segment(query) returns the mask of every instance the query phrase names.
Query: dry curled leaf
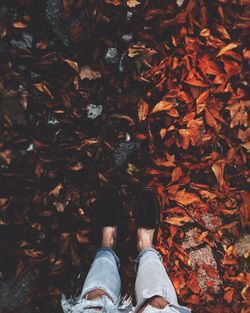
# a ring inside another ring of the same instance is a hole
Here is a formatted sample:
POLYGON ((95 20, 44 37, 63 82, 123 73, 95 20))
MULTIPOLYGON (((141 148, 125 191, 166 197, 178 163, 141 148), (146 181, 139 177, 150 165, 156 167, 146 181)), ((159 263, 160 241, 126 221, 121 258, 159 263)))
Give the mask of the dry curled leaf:
POLYGON ((139 101, 137 106, 138 110, 138 117, 140 122, 144 121, 146 118, 148 114, 149 108, 147 101, 146 103, 143 99, 139 99, 141 100, 139 101))

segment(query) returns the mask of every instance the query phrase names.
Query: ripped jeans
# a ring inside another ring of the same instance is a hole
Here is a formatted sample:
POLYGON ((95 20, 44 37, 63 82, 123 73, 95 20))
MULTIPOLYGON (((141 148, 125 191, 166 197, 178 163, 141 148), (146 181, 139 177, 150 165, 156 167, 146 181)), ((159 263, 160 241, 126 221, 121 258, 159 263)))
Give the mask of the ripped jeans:
POLYGON ((149 248, 141 251, 135 262, 137 270, 136 282, 135 283, 136 306, 132 307, 131 300, 121 298, 121 281, 119 271, 120 262, 117 256, 113 250, 108 248, 100 248, 97 252, 94 260, 83 286, 82 292, 78 298, 74 299, 66 299, 64 296, 61 301, 62 307, 65 313, 90 313, 105 312, 109 313, 130 312, 137 312, 147 300, 155 296, 160 296, 167 300, 168 304, 164 309, 157 309, 147 305, 143 312, 146 313, 155 313, 159 312, 166 313, 190 313, 191 310, 178 304, 177 297, 174 287, 163 266, 160 254, 154 248, 149 248), (100 299, 92 300, 88 300, 84 298, 89 292, 99 288, 107 293, 110 297, 104 296, 100 299))

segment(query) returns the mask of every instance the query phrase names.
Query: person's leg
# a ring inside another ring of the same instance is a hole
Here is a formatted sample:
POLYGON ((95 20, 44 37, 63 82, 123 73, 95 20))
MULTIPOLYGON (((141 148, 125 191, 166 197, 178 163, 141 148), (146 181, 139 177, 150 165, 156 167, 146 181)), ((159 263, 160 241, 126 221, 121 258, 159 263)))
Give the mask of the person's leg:
POLYGON ((137 259, 138 265, 138 269, 135 286, 135 290, 137 301, 136 312, 142 313, 146 307, 149 305, 155 308, 161 309, 165 308, 169 304, 179 305, 178 304, 176 293, 173 285, 171 281, 166 272, 161 260, 160 254, 153 248, 153 243, 154 229, 138 228, 137 232, 138 242, 137 247, 138 245, 139 255, 137 259))
POLYGON ((100 298, 105 295, 109 297, 115 303, 119 298, 121 290, 121 281, 120 276, 118 271, 119 265, 119 260, 114 251, 116 240, 116 227, 104 227, 103 230, 102 243, 101 247, 97 252, 93 263, 86 278, 81 294, 80 295, 88 300, 92 300, 100 298))

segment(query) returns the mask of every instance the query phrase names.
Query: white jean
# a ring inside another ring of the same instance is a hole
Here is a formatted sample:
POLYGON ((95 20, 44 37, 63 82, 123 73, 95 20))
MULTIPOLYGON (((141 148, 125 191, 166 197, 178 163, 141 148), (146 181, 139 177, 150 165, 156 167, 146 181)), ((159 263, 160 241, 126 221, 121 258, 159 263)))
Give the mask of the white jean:
POLYGON ((178 304, 176 292, 172 283, 163 266, 160 254, 153 248, 146 249, 141 252, 135 262, 137 273, 135 285, 136 306, 132 308, 131 301, 125 299, 121 299, 121 281, 119 273, 119 269, 120 263, 119 259, 113 250, 108 248, 100 248, 97 252, 94 260, 83 286, 82 291, 79 297, 75 299, 70 299, 62 298, 62 307, 65 313, 90 313, 105 312, 109 313, 128 312, 137 312, 145 302, 147 300, 155 296, 160 296, 167 300, 169 304, 163 309, 155 309, 149 305, 144 309, 144 313, 154 313, 158 312, 167 313, 190 313, 191 310, 178 304), (89 292, 96 289, 101 289, 107 293, 109 297, 104 296, 100 299, 94 300, 88 300, 84 298, 89 292))

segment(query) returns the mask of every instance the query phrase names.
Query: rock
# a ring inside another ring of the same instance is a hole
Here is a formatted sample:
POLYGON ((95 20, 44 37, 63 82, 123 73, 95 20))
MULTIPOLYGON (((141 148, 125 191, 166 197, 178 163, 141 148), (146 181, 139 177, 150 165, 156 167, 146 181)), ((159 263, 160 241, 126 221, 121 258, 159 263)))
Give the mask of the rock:
POLYGON ((182 242, 182 247, 184 250, 188 250, 188 249, 197 247, 203 242, 197 243, 197 241, 195 240, 201 233, 201 231, 200 230, 196 228, 192 228, 185 233, 185 237, 183 243, 182 242))
POLYGON ((197 249, 190 252, 189 256, 191 260, 191 264, 192 270, 196 270, 198 274, 198 279, 201 292, 203 295, 206 291, 207 293, 208 288, 212 288, 214 292, 214 293, 218 293, 220 291, 220 287, 222 283, 219 274, 217 270, 217 264, 214 258, 212 250, 210 246, 205 246, 207 247, 197 249), (213 278, 210 277, 204 268, 204 265, 207 265, 213 268, 214 268, 217 273, 217 277, 213 278), (213 287, 208 287, 207 283, 213 283, 213 287))
POLYGON ((48 124, 54 126, 59 124, 61 122, 55 118, 55 117, 50 114, 48 118, 48 124))
POLYGON ((222 221, 220 217, 217 216, 210 213, 202 213, 200 216, 200 217, 203 221, 205 226, 209 231, 214 232, 222 225, 222 221))
POLYGON ((88 104, 87 107, 87 117, 90 119, 94 119, 101 115, 103 108, 103 106, 102 105, 88 104))
POLYGON ((131 33, 127 33, 129 34, 125 34, 122 36, 122 40, 124 40, 124 41, 129 43, 133 38, 133 34, 131 33))
POLYGON ((140 144, 139 143, 131 142, 123 142, 125 143, 120 143, 114 153, 114 160, 115 164, 117 167, 121 167, 125 165, 127 163, 128 159, 138 152, 140 148, 140 144))
POLYGON ((245 234, 247 233, 243 234, 242 234, 237 240, 235 244, 235 248, 237 252, 238 255, 242 257, 242 256, 247 257, 250 255, 250 234, 245 234))
POLYGON ((0 313, 2 308, 21 308, 23 305, 30 291, 32 278, 32 274, 31 273, 27 273, 19 280, 15 283, 12 282, 14 281, 5 281, 7 282, 1 281, 0 284, 0 313))
POLYGON ((118 51, 117 48, 113 47, 110 47, 106 49, 105 56, 105 60, 109 63, 114 64, 118 63, 119 59, 118 55, 118 51))
POLYGON ((26 32, 23 32, 22 35, 22 39, 18 40, 13 39, 10 41, 12 45, 20 49, 31 49, 32 47, 33 38, 31 34, 26 32))

